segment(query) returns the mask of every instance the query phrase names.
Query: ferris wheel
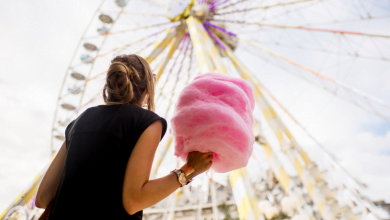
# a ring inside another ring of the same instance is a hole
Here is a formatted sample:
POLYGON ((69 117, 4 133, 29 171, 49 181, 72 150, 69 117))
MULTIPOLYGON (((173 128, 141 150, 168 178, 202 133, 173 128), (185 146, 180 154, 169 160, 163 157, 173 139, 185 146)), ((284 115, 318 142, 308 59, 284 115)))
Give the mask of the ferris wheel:
MULTIPOLYGON (((225 175, 211 174, 201 176, 191 190, 184 188, 152 207, 144 210, 144 219, 258 219, 282 217, 300 219, 380 219, 378 208, 365 196, 364 186, 348 174, 326 150, 317 141, 318 149, 323 156, 324 165, 328 171, 327 175, 320 171, 318 164, 300 143, 289 126, 301 127, 311 139, 315 140, 306 128, 302 126, 280 99, 284 92, 272 93, 273 80, 282 78, 296 78, 320 89, 382 120, 390 121, 390 104, 343 81, 353 72, 367 66, 379 65, 388 69, 390 65, 390 32, 373 29, 374 24, 390 18, 390 7, 388 2, 379 0, 364 1, 342 0, 175 0, 168 1, 152 0, 103 0, 94 14, 77 47, 67 70, 61 87, 53 123, 51 149, 53 155, 65 139, 64 132, 67 125, 85 109, 102 103, 102 89, 105 82, 106 69, 114 56, 121 54, 138 54, 144 57, 157 75, 156 98, 156 113, 169 120, 173 113, 173 107, 181 90, 199 74, 210 72, 217 72, 245 79, 252 85, 256 97, 255 124, 256 146, 248 166, 225 175)), ((172 156, 172 138, 168 136, 162 142, 156 154, 151 176, 155 178, 165 173, 164 166, 177 165, 181 162, 172 156)), ((34 189, 30 188, 15 203, 19 208, 32 198, 34 189)), ((15 208, 4 217, 17 220, 15 208)), ((40 173, 33 184, 34 188, 41 177, 40 173)))

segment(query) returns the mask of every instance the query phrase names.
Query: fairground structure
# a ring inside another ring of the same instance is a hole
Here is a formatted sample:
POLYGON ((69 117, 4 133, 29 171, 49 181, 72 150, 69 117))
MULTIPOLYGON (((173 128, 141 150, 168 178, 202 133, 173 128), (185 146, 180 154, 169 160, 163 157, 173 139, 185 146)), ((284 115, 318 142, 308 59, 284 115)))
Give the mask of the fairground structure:
MULTIPOLYGON (((114 55, 133 53, 142 55, 150 64, 157 75, 156 102, 156 112, 169 120, 173 113, 173 107, 180 91, 197 75, 209 72, 216 72, 246 79, 253 88, 256 97, 255 124, 255 142, 254 151, 247 167, 224 174, 208 174, 198 177, 191 187, 183 187, 164 200, 144 211, 144 219, 283 219, 308 220, 321 219, 328 220, 341 219, 346 220, 390 218, 385 211, 390 207, 383 202, 373 202, 366 196, 366 186, 347 173, 334 157, 310 133, 269 90, 256 64, 273 65, 285 74, 297 77, 385 121, 390 121, 390 105, 344 82, 332 73, 343 70, 345 60, 358 67, 360 61, 375 62, 390 66, 390 36, 356 31, 346 31, 335 27, 339 24, 347 24, 354 22, 376 21, 390 16, 387 1, 314 0, 173 0, 164 2, 157 0, 103 0, 86 28, 67 70, 59 94, 52 128, 51 155, 55 155, 64 138, 64 128, 85 109, 102 103, 102 89, 107 66, 114 55), (292 54, 278 48, 286 48, 307 52, 315 60, 317 55, 334 61, 332 67, 327 68, 311 67, 292 54), (298 128, 314 143, 312 147, 321 157, 313 157, 295 134, 298 128)), ((31 183, 0 216, 0 219, 37 219, 43 211, 34 207, 34 194, 45 170, 41 171, 31 183)), ((159 147, 152 170, 151 178, 162 176, 181 164, 173 155, 173 140, 168 134, 159 147)), ((100 201, 91 201, 103 207, 100 201)))

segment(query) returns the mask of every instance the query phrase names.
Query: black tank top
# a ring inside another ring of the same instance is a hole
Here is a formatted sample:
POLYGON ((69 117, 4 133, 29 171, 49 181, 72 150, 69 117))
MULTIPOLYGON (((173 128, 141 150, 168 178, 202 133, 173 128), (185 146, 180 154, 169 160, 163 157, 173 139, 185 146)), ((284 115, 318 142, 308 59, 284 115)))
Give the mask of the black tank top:
POLYGON ((89 108, 76 119, 68 125, 65 132, 67 153, 62 175, 60 183, 49 216, 48 220, 93 219, 113 219, 117 220, 128 219, 142 219, 142 210, 133 215, 128 215, 123 206, 122 201, 122 191, 125 172, 128 160, 137 141, 140 136, 147 127, 157 120, 162 120, 163 128, 161 140, 165 134, 167 126, 166 121, 155 113, 132 104, 125 104, 121 105, 108 105, 89 108))

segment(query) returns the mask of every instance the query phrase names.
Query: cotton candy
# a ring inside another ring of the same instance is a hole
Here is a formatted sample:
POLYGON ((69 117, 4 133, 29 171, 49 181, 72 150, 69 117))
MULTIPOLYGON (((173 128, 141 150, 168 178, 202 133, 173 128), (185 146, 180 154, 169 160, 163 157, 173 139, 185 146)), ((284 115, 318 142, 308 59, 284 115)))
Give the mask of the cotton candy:
POLYGON ((215 172, 226 172, 246 166, 252 153, 254 140, 253 127, 254 93, 250 85, 244 80, 237 78, 230 77, 216 73, 208 73, 196 77, 189 85, 184 88, 179 97, 174 110, 174 114, 171 120, 171 133, 173 137, 175 145, 175 155, 185 160, 189 152, 193 151, 208 152, 214 152, 214 156, 213 163, 211 167, 215 172))

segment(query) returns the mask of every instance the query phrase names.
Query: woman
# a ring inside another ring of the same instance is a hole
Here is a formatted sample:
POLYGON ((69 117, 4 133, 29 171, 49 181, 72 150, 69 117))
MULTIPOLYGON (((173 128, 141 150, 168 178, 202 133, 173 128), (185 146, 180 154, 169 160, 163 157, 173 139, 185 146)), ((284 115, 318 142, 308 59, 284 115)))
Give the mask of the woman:
POLYGON ((67 219, 142 219, 142 210, 153 205, 165 198, 180 187, 188 183, 192 177, 209 169, 212 163, 213 155, 209 153, 191 152, 187 159, 187 163, 179 170, 175 170, 164 177, 153 180, 149 180, 150 173, 156 148, 166 132, 167 124, 165 120, 154 113, 154 81, 152 72, 147 62, 142 58, 136 55, 121 55, 113 59, 107 73, 106 83, 103 89, 103 97, 106 105, 89 108, 76 119, 67 126, 65 133, 66 139, 41 182, 36 197, 36 207, 45 208, 53 201, 48 220, 67 219), (148 110, 141 108, 147 104, 148 110))

